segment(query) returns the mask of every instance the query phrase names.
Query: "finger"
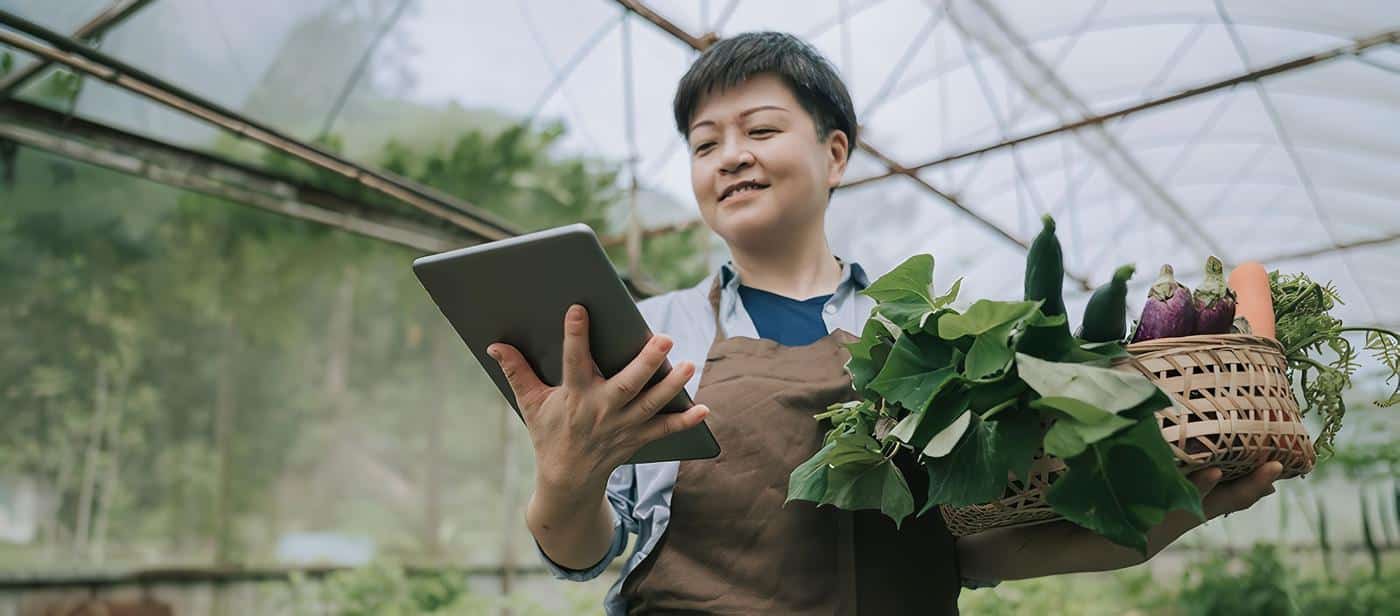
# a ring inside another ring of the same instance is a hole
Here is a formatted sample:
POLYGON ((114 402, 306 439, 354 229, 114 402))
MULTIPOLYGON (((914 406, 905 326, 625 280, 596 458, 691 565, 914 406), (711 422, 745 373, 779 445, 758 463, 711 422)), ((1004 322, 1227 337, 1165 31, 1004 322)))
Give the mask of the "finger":
POLYGON ((1199 470, 1191 474, 1189 478, 1196 487, 1202 498, 1209 494, 1219 482, 1223 475, 1223 471, 1220 468, 1214 467, 1199 470))
POLYGON ((672 340, 666 335, 657 335, 650 339, 634 359, 625 367, 608 381, 612 399, 616 406, 621 406, 631 401, 642 393, 646 385, 659 368, 667 360, 667 354, 673 346, 672 340))
POLYGON ((1249 508, 1265 496, 1274 492, 1273 482, 1282 473, 1282 464, 1275 461, 1262 465, 1246 476, 1222 484, 1215 490, 1215 494, 1208 502, 1209 508, 1216 514, 1226 514, 1249 508))
POLYGON ((650 419, 638 432, 638 437, 643 445, 665 437, 699 425, 709 413, 708 407, 701 405, 697 405, 681 413, 670 413, 656 416, 650 419))
POLYGON ((487 353, 497 362, 523 411, 525 406, 532 406, 526 403, 548 387, 539 378, 522 354, 512 345, 501 343, 495 343, 487 347, 487 353))
POLYGON ((564 326, 563 354, 563 386, 569 389, 582 390, 592 383, 596 375, 589 343, 589 321, 586 309, 582 306, 576 304, 571 306, 566 314, 564 326))
POLYGON ((659 382, 645 391, 632 402, 627 408, 627 412, 637 412, 643 417, 650 417, 656 414, 661 410, 682 391, 694 372, 694 364, 686 360, 672 370, 659 382))

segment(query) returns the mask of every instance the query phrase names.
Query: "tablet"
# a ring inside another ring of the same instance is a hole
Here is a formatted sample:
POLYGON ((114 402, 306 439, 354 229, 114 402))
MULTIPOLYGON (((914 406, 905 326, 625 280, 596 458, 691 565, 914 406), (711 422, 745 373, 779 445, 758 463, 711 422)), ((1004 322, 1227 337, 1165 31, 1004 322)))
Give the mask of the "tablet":
MULTIPOLYGON (((589 340, 593 359, 605 378, 619 373, 644 347, 652 333, 589 225, 578 223, 415 259, 412 267, 418 279, 519 416, 521 411, 501 368, 485 352, 490 343, 503 342, 518 348, 545 384, 558 385, 562 381, 563 320, 569 306, 578 302, 587 309, 590 323, 589 340)), ((639 449, 628 462, 636 463, 711 458, 719 454, 719 446, 704 422, 692 428, 652 442, 639 449)), ((684 389, 660 412, 682 412, 694 405, 684 389)), ((647 385, 658 383, 672 367, 667 361, 647 385)))

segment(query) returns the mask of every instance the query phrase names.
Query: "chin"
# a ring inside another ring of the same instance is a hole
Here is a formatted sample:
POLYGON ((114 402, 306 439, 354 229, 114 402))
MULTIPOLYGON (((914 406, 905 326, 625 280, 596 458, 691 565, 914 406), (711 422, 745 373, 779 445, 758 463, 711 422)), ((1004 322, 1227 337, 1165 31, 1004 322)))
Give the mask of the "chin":
POLYGON ((730 244, 744 246, 753 246, 770 241, 776 235, 791 227, 791 223, 770 210, 755 208, 749 210, 723 213, 716 219, 715 232, 730 244))

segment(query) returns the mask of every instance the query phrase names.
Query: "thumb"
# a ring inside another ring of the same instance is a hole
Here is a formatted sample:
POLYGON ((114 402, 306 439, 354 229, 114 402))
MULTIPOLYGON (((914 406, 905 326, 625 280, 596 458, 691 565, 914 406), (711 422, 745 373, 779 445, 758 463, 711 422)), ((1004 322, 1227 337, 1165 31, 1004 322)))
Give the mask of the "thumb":
POLYGON ((495 360, 510 386, 523 413, 528 405, 533 408, 527 401, 549 388, 540 379, 521 353, 514 347, 508 344, 500 343, 495 343, 487 347, 487 354, 495 360))

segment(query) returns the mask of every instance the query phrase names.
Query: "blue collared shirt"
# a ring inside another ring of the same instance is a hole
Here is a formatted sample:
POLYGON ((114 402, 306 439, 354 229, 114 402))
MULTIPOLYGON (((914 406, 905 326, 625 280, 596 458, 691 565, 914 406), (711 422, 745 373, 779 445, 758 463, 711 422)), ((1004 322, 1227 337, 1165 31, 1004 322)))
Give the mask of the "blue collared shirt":
MULTIPOLYGON (((619 465, 609 478, 607 496, 614 513, 613 541, 608 551, 596 565, 586 570, 565 569, 554 563, 539 549, 541 559, 556 578, 579 581, 595 579, 625 550, 629 533, 638 535, 632 553, 626 557, 621 575, 608 591, 604 603, 607 616, 620 616, 626 613, 626 603, 620 592, 625 579, 653 550, 669 523, 671 498, 680 462, 619 465)), ((672 365, 688 360, 698 368, 685 388, 693 399, 696 394, 709 348, 715 337, 715 323, 708 296, 715 275, 721 276, 720 315, 727 337, 760 337, 740 298, 738 273, 730 262, 696 286, 645 299, 637 305, 652 331, 670 336, 675 341, 668 357, 672 365)), ((842 262, 841 278, 833 295, 826 301, 822 312, 828 333, 839 328, 858 336, 875 303, 873 299, 857 293, 870 283, 862 267, 854 262, 842 262)))

